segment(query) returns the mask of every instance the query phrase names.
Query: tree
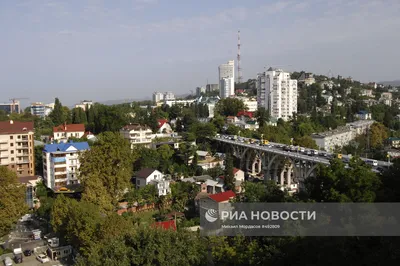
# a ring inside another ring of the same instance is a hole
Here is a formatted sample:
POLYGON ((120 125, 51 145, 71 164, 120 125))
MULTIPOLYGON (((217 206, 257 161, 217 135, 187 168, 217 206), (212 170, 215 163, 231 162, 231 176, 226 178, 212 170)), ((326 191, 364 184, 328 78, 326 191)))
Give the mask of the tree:
POLYGON ((54 108, 50 114, 49 115, 50 119, 52 120, 53 124, 57 126, 62 124, 65 122, 66 122, 65 110, 62 105, 58 98, 55 98, 55 103, 54 108))
POLYGON ((25 202, 25 195, 26 187, 19 182, 16 174, 4 166, 0 166, 0 231, 0 235, 6 234, 23 214, 25 214, 27 210, 27 206, 25 202))
POLYGON ((376 193, 381 183, 376 174, 372 172, 370 167, 357 157, 353 157, 349 164, 349 168, 345 168, 344 164, 341 160, 337 159, 332 160, 329 166, 319 166, 316 176, 307 178, 305 182, 307 191, 310 199, 320 202, 373 202, 376 197, 376 193))
POLYGON ((35 171, 36 175, 44 176, 43 175, 43 152, 44 146, 42 145, 40 146, 34 146, 34 151, 35 161, 34 159, 35 165, 35 171))
POLYGON ((242 100, 235 98, 224 98, 226 99, 222 99, 216 104, 215 108, 215 112, 218 113, 223 116, 236 116, 239 111, 247 110, 247 108, 242 100))
POLYGON ((235 190, 235 180, 233 170, 234 172, 233 158, 231 154, 227 153, 226 155, 225 162, 224 181, 227 190, 235 190))
POLYGON ((255 116, 259 125, 259 127, 262 127, 267 124, 265 123, 268 122, 270 120, 270 116, 269 111, 262 107, 260 108, 258 108, 255 114, 255 116))
POLYGON ((83 194, 82 199, 89 202, 99 205, 102 210, 107 211, 112 211, 117 206, 118 202, 122 197, 125 189, 129 187, 132 174, 132 165, 136 155, 131 151, 129 143, 117 133, 106 132, 98 135, 98 141, 94 143, 90 150, 83 153, 80 158, 81 165, 79 178, 83 187, 83 194))
POLYGON ((160 165, 162 169, 160 169, 164 172, 167 170, 171 159, 174 154, 174 150, 167 144, 163 144, 165 145, 162 145, 157 149, 158 155, 160 159, 160 165))
POLYGON ((387 138, 388 137, 387 130, 383 124, 379 123, 376 123, 372 124, 369 130, 370 130, 370 146, 373 148, 377 148, 382 146, 384 142, 387 138))
POLYGON ((194 134, 196 138, 199 142, 203 142, 209 137, 214 137, 216 134, 216 130, 215 126, 211 123, 199 123, 194 125, 190 128, 190 132, 194 134))
POLYGON ((141 156, 136 160, 135 165, 135 169, 150 168, 158 169, 160 165, 160 153, 156 150, 143 147, 139 147, 138 149, 137 147, 137 153, 141 156))
POLYGON ((302 136, 304 137, 296 138, 294 140, 294 144, 302 147, 314 149, 316 149, 319 147, 315 144, 317 143, 309 136, 302 136))

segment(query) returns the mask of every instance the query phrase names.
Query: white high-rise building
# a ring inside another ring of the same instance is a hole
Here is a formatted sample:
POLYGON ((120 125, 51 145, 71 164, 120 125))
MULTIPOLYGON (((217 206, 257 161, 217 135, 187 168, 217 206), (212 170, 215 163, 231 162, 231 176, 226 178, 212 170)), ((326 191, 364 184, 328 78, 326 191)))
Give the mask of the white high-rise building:
POLYGON ((153 95, 153 102, 156 103, 160 102, 164 100, 164 93, 160 92, 154 92, 153 95))
POLYGON ((164 101, 173 100, 175 100, 175 96, 173 92, 165 92, 164 95, 164 101))
POLYGON ((218 69, 219 71, 219 84, 220 96, 222 99, 225 98, 232 96, 235 94, 235 82, 234 84, 235 77, 234 60, 230 60, 225 64, 220 65, 218 69))
POLYGON ((281 118, 287 120, 292 117, 293 113, 297 113, 297 99, 298 95, 297 84, 297 80, 291 80, 290 73, 282 71, 281 69, 269 68, 266 72, 258 74, 257 79, 258 108, 263 107, 269 111, 271 116, 277 119, 281 118))
POLYGON ((220 91, 220 98, 222 99, 227 98, 233 95, 234 95, 234 87, 232 87, 232 81, 234 84, 234 82, 233 78, 222 78, 220 81, 219 85, 220 91))

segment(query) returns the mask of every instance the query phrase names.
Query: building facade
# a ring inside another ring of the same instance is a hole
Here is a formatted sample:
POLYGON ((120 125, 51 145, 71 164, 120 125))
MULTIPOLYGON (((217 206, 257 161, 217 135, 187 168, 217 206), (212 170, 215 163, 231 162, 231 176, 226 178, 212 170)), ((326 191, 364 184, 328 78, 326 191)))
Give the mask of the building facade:
POLYGON ((0 165, 4 166, 16 173, 18 177, 25 176, 35 175, 34 150, 34 126, 33 122, 22 122, 9 120, 11 121, 0 121, 0 165))
POLYGON ((164 95, 164 101, 175 100, 175 96, 173 92, 165 92, 164 95))
POLYGON ((289 73, 279 69, 270 68, 265 72, 257 75, 257 81, 258 107, 262 107, 269 111, 271 116, 278 119, 288 120, 295 113, 297 113, 297 99, 298 95, 297 86, 297 80, 292 80, 289 73))
POLYGON ((45 110, 46 108, 44 104, 40 102, 33 102, 35 103, 31 103, 30 110, 31 108, 31 114, 36 116, 43 117, 45 116, 45 110))
POLYGON ((164 94, 160 92, 154 92, 153 95, 153 102, 156 103, 160 102, 164 100, 164 94))
POLYGON ((45 145, 43 152, 43 174, 44 184, 49 188, 55 191, 57 191, 66 186, 79 183, 78 176, 78 172, 80 165, 79 159, 80 153, 89 150, 89 146, 87 142, 68 142, 70 143, 51 144, 45 145))
POLYGON ((82 108, 85 112, 87 108, 88 109, 93 105, 93 101, 89 100, 84 100, 82 101, 78 104, 75 105, 75 108, 82 108))
POLYGON ((219 85, 220 97, 223 99, 234 95, 235 91, 235 81, 234 83, 235 77, 234 60, 230 60, 225 64, 220 65, 218 69, 219 71, 219 85))
POLYGON ((214 91, 218 91, 219 85, 220 84, 207 84, 206 87, 206 92, 208 93, 214 91))
POLYGON ((14 113, 20 113, 21 111, 20 105, 19 101, 15 101, 14 103, 0 103, 0 110, 2 110, 6 112, 7 114, 14 113))
POLYGON ((170 193, 171 193, 170 185, 170 181, 166 179, 165 178, 163 174, 159 171, 154 169, 148 168, 144 168, 137 172, 135 176, 135 184, 138 189, 145 187, 147 185, 154 185, 156 188, 159 197, 160 196, 164 196, 170 193))
POLYGON ((85 128, 84 124, 64 124, 53 128, 53 140, 58 141, 62 141, 64 142, 68 140, 68 138, 72 137, 77 138, 82 138, 85 133, 85 128))
POLYGON ((152 131, 148 126, 144 126, 139 124, 131 124, 123 127, 120 131, 120 133, 123 138, 128 140, 131 145, 132 150, 135 145, 143 145, 146 147, 150 148, 151 146, 153 136, 153 132, 152 131))

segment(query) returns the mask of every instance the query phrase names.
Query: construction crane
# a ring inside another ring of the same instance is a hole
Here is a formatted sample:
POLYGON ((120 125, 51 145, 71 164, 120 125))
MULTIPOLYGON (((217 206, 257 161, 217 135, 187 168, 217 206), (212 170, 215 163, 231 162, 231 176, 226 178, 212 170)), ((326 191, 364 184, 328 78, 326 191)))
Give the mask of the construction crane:
MULTIPOLYGON (((8 100, 11 101, 11 108, 10 113, 14 113, 15 111, 15 106, 18 104, 19 105, 19 100, 26 100, 30 98, 12 98, 8 100)), ((21 111, 20 105, 19 107, 18 112, 19 114, 21 111)))

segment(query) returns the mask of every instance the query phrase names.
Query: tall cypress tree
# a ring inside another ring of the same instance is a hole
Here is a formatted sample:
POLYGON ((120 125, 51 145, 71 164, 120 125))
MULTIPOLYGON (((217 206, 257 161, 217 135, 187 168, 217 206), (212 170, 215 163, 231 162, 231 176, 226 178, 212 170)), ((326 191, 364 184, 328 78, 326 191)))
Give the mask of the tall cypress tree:
POLYGON ((62 104, 61 103, 58 98, 55 98, 55 103, 53 111, 51 112, 49 116, 53 122, 56 126, 60 125, 65 122, 65 118, 62 104))
POLYGON ((234 182, 235 184, 233 169, 234 171, 233 159, 232 155, 229 153, 227 153, 225 159, 225 163, 224 180, 227 190, 235 190, 235 187, 234 182))

